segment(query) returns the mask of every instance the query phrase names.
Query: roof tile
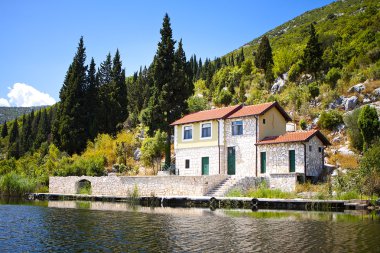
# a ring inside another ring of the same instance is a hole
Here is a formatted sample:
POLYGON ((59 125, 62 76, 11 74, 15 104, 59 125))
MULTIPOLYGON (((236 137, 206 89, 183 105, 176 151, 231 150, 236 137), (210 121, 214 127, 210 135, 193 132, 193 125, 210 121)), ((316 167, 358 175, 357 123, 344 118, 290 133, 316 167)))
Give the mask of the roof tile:
POLYGON ((278 136, 272 136, 266 137, 262 140, 256 143, 260 145, 265 144, 277 144, 281 143, 300 142, 307 141, 316 134, 322 142, 326 145, 330 145, 329 141, 326 138, 319 130, 309 130, 311 131, 306 131, 286 132, 285 134, 278 136))

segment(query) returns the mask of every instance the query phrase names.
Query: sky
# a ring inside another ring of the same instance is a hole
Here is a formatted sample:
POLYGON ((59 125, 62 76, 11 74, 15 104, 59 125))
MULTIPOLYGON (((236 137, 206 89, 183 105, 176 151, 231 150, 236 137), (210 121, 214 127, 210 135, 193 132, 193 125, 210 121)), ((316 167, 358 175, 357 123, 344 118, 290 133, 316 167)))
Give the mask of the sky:
POLYGON ((182 38, 185 51, 188 58, 193 54, 203 59, 221 56, 239 47, 281 24, 307 11, 329 4, 333 0, 217 0, 146 0, 142 1, 118 0, 62 0, 58 1, 36 0, 1 0, 0 5, 0 106, 29 106, 51 104, 59 101, 59 93, 67 70, 73 59, 80 37, 83 36, 87 55, 87 63, 93 57, 98 67, 109 52, 113 55, 118 48, 128 77, 142 66, 150 64, 156 51, 160 36, 160 30, 165 13, 169 14, 173 31, 173 38, 178 41, 182 38))

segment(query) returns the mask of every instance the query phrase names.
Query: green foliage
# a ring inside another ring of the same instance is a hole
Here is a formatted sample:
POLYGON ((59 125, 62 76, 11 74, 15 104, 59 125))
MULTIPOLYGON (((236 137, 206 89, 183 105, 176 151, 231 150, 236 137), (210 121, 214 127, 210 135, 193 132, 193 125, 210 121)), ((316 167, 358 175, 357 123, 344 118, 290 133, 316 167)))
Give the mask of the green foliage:
POLYGON ((92 191, 91 183, 88 181, 83 181, 85 182, 80 182, 79 192, 77 193, 87 195, 91 195, 92 191))
POLYGON ((317 76, 316 75, 320 69, 322 64, 322 56, 323 52, 318 41, 318 35, 317 35, 313 24, 310 25, 309 35, 309 39, 306 46, 302 60, 304 66, 307 73, 313 74, 315 78, 317 76))
POLYGON ((232 101, 233 96, 232 96, 231 92, 227 89, 222 89, 214 99, 214 103, 217 105, 221 105, 225 106, 229 105, 232 101))
POLYGON ((34 181, 34 180, 28 178, 20 175, 12 171, 0 177, 0 193, 1 195, 12 196, 21 196, 26 193, 29 193, 33 191, 36 185, 34 181))
POLYGON ((243 193, 240 189, 234 188, 232 190, 227 193, 227 197, 240 197, 259 198, 277 198, 288 199, 295 198, 295 194, 293 193, 288 192, 284 192, 279 189, 269 189, 266 184, 262 184, 258 186, 260 187, 250 189, 243 193))
POLYGON ((325 81, 333 88, 337 86, 336 85, 337 81, 341 78, 341 73, 339 69, 334 67, 333 66, 328 72, 325 77, 325 81))
POLYGON ((358 121, 358 126, 360 130, 361 134, 363 138, 363 149, 364 151, 372 144, 374 140, 377 140, 380 134, 380 124, 378 116, 376 109, 367 105, 361 109, 361 110, 359 114, 358 121))
POLYGON ((362 184, 365 193, 371 196, 374 194, 380 195, 380 143, 376 143, 364 153, 362 160, 360 162, 360 172, 362 184))
MULTIPOLYGON (((273 65, 273 62, 272 49, 270 45, 268 37, 264 35, 261 39, 257 52, 255 56, 255 60, 254 62, 256 67, 260 69, 263 69, 265 73, 267 73, 267 69, 273 65)), ((269 77, 269 72, 268 75, 269 77)))
POLYGON ((7 122, 5 121, 2 125, 1 137, 4 138, 8 135, 8 131, 7 122))
POLYGON ((292 65, 289 70, 288 77, 289 81, 294 82, 296 82, 301 74, 302 72, 302 62, 300 61, 298 61, 292 65))
POLYGON ((154 137, 149 137, 145 138, 142 144, 141 150, 142 156, 141 154, 141 159, 144 165, 149 167, 153 167, 155 173, 157 173, 160 163, 163 154, 165 150, 165 144, 167 137, 166 132, 156 131, 154 137))
POLYGON ((299 125, 302 130, 306 130, 307 126, 307 121, 306 123, 305 119, 301 119, 299 123, 299 125))
POLYGON ((191 97, 187 99, 188 109, 189 113, 192 113, 204 110, 209 109, 209 106, 207 100, 203 97, 195 95, 196 96, 191 96, 191 97))
POLYGON ((315 98, 319 96, 320 92, 318 84, 315 82, 311 83, 308 86, 308 88, 311 98, 315 99, 315 98))
POLYGON ((358 123, 358 120, 361 109, 359 108, 351 112, 346 114, 344 118, 344 122, 347 128, 349 138, 351 147, 352 147, 358 151, 362 151, 363 149, 363 137, 360 130, 358 123))
POLYGON ((318 127, 319 126, 324 129, 333 130, 339 125, 343 123, 343 119, 341 114, 337 111, 335 110, 332 110, 328 111, 323 111, 320 116, 318 123, 318 127))

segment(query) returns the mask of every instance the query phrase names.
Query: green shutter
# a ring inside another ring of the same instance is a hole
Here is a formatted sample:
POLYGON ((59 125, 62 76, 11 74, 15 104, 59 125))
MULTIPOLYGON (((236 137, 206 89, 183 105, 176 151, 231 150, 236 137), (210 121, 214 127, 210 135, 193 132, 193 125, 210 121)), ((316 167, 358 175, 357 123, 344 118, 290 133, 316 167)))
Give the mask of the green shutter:
POLYGON ((291 172, 295 172, 295 150, 289 150, 289 171, 291 172))
POLYGON ((228 147, 228 151, 227 164, 228 162, 227 173, 229 175, 235 175, 235 167, 236 163, 235 152, 235 147, 228 147))
POLYGON ((261 161, 260 165, 261 163, 261 173, 266 173, 266 152, 261 152, 260 155, 261 161))

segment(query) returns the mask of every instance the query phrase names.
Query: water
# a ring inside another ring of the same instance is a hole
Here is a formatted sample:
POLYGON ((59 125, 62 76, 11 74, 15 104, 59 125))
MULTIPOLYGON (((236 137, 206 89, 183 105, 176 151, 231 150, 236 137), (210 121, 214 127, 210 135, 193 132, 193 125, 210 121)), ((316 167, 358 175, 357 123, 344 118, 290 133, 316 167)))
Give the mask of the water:
POLYGON ((375 214, 349 214, 325 212, 279 211, 261 210, 254 212, 247 210, 216 210, 188 208, 153 208, 136 206, 132 207, 124 203, 81 202, 69 201, 51 201, 49 202, 34 202, 14 204, 0 204, 0 252, 164 252, 380 252, 380 218, 375 214))

